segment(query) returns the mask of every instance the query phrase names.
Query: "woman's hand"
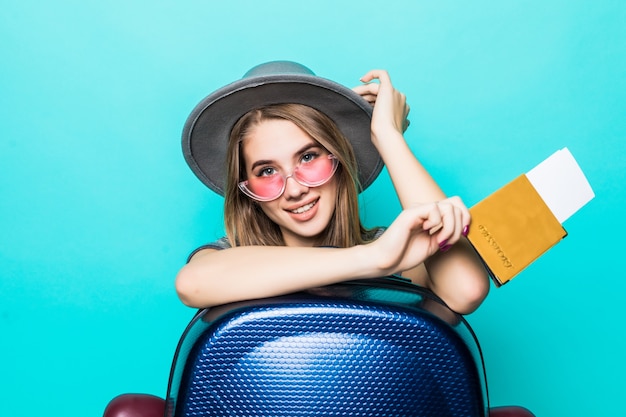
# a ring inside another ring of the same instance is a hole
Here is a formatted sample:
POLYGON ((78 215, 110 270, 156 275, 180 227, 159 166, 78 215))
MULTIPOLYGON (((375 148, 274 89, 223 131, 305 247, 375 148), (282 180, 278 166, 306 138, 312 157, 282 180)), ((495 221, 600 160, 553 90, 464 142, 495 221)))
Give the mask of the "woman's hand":
POLYGON ((437 252, 446 252, 463 236, 467 235, 470 219, 469 212, 459 197, 453 197, 438 202, 418 205, 405 209, 394 221, 378 240, 371 243, 372 253, 373 258, 383 274, 389 274, 400 273, 415 268, 437 252))
POLYGON ((409 122, 407 118, 410 110, 404 94, 394 88, 386 70, 371 70, 360 79, 365 83, 352 89, 374 106, 372 118, 372 131, 375 136, 381 137, 393 130, 402 134, 408 128, 409 122), (378 83, 371 81, 378 80, 378 83))

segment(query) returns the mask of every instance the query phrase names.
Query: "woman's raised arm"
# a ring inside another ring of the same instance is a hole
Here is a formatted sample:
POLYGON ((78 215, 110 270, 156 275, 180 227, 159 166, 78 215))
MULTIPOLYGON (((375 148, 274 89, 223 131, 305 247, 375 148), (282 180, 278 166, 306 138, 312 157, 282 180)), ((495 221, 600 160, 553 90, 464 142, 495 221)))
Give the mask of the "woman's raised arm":
POLYGON ((451 238, 443 247, 443 251, 428 259, 422 266, 409 270, 404 270, 403 274, 419 284, 430 288, 449 304, 451 308, 462 313, 468 313, 476 309, 487 295, 489 288, 489 280, 483 265, 466 238, 471 219, 467 208, 459 197, 448 198, 440 187, 420 162, 408 146, 403 134, 408 126, 407 116, 410 110, 404 94, 394 88, 388 73, 383 70, 371 70, 360 79, 364 84, 353 89, 374 105, 371 128, 373 142, 384 161, 402 207, 405 210, 417 205, 427 203, 437 203, 441 209, 448 212, 458 220, 454 223, 449 222, 446 227, 455 229, 449 231, 451 238))

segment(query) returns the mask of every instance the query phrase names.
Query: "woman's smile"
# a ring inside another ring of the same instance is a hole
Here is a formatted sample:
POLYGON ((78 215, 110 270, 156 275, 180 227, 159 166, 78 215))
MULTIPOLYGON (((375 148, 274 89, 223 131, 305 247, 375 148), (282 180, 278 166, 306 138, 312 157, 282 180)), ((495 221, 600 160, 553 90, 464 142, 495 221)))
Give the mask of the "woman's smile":
POLYGON ((305 205, 289 211, 293 213, 296 214, 300 214, 308 212, 308 211, 316 205, 319 200, 320 199, 317 199, 311 203, 305 205))

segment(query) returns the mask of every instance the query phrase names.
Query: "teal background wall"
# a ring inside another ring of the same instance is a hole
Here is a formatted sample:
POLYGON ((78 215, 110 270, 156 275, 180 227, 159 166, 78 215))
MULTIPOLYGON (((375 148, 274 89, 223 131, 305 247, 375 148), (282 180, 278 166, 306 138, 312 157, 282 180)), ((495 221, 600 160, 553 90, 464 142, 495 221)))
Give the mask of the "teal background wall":
MULTIPOLYGON (((573 152, 597 194, 594 200, 564 224, 570 235, 510 283, 492 291, 483 306, 469 318, 481 342, 485 356, 492 405, 522 404, 541 416, 614 416, 623 410, 625 359, 623 300, 626 284, 623 274, 626 126, 626 3, 620 0, 436 1, 230 1, 61 1, 3 0, 0 21, 0 396, 2 414, 13 417, 47 415, 98 416, 112 397, 125 391, 164 395, 174 347, 193 312, 178 302, 173 286, 175 274, 193 248, 222 234, 221 199, 203 187, 186 166, 180 150, 180 133, 187 114, 207 93, 240 77, 250 66, 273 59, 292 59, 306 64, 320 75, 351 86, 370 68, 388 68, 394 81, 410 98, 412 125, 406 136, 414 150, 449 194, 461 195, 469 206, 565 145, 573 152)), ((398 212, 389 180, 384 175, 362 196, 367 224, 388 224, 398 212)))

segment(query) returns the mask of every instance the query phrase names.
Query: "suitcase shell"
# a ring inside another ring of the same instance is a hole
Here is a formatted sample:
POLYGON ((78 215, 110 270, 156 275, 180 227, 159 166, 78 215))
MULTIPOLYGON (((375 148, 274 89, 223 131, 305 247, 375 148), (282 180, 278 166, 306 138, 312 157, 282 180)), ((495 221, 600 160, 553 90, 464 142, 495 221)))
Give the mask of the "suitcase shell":
POLYGON ((278 297, 235 303, 199 311, 183 333, 174 358, 168 386, 166 415, 170 417, 229 416, 371 416, 468 417, 488 415, 488 396, 481 350, 472 329, 462 316, 453 312, 432 293, 396 276, 372 280, 352 281, 278 297))

